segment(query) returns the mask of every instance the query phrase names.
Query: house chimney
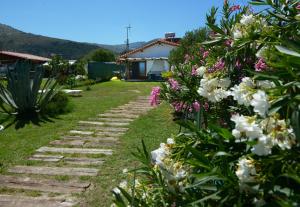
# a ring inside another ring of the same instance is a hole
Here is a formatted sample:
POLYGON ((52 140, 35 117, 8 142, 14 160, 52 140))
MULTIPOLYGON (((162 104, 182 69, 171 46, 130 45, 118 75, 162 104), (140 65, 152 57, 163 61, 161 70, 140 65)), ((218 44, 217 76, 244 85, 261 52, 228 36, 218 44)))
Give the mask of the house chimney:
POLYGON ((166 33, 165 34, 165 39, 171 39, 175 38, 176 34, 173 32, 168 32, 166 33))

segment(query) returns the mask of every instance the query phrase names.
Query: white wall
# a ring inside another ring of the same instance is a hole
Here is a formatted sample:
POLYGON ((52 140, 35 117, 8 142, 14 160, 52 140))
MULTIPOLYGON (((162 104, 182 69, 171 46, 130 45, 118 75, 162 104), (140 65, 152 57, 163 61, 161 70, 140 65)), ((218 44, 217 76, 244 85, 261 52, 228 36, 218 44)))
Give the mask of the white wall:
POLYGON ((162 43, 161 44, 157 44, 145 49, 141 52, 137 52, 128 56, 130 58, 147 58, 164 57, 169 57, 170 52, 171 50, 177 48, 174 46, 169 45, 162 43))
POLYGON ((169 69, 169 64, 167 60, 147 60, 146 63, 146 67, 147 69, 146 73, 148 73, 152 71, 152 72, 155 71, 161 71, 159 72, 168 71, 169 69))

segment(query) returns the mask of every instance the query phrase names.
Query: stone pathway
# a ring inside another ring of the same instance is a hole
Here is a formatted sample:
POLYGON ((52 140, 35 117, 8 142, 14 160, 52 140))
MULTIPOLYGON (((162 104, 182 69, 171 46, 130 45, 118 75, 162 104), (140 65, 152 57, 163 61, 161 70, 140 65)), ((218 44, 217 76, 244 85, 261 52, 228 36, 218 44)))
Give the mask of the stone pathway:
POLYGON ((80 202, 76 195, 87 190, 92 184, 80 178, 87 176, 91 177, 96 176, 101 170, 101 166, 109 156, 115 153, 111 148, 118 144, 121 137, 128 129, 130 122, 152 109, 148 102, 148 97, 138 97, 135 101, 131 101, 126 104, 109 110, 102 114, 98 114, 95 118, 79 121, 75 129, 70 131, 60 139, 50 142, 48 146, 41 147, 35 151, 37 152, 28 158, 30 165, 14 166, 8 169, 8 175, 0 175, 0 189, 13 190, 14 194, 4 194, 4 190, 0 195, 0 207, 67 207, 76 205, 80 202), (36 196, 29 196, 32 194, 36 196))

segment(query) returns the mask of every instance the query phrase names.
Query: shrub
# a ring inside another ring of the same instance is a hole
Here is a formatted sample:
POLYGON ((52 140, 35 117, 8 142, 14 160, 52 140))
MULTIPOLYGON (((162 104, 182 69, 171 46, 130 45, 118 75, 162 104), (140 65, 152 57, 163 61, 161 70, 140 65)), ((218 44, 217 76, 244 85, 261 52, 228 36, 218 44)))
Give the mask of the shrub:
POLYGON ((299 15, 300 5, 298 1, 279 1, 259 0, 250 2, 255 5, 263 5, 263 10, 257 13, 248 6, 231 5, 225 0, 222 11, 222 17, 219 24, 216 23, 217 9, 213 7, 207 17, 207 24, 211 31, 209 39, 201 44, 200 55, 195 58, 187 57, 184 64, 179 64, 172 70, 172 74, 159 90, 156 86, 151 93, 152 104, 159 103, 158 97, 170 103, 176 113, 176 117, 183 130, 180 134, 169 139, 156 150, 149 153, 145 144, 136 156, 141 161, 142 167, 128 174, 130 179, 122 182, 114 191, 116 206, 280 206, 299 206, 300 198, 300 166, 299 162, 300 120, 300 78, 300 40, 299 36, 300 24, 299 15))
POLYGON ((73 110, 73 106, 68 95, 67 94, 63 92, 58 92, 53 98, 47 105, 42 112, 47 115, 52 116, 54 116, 71 112, 73 110))

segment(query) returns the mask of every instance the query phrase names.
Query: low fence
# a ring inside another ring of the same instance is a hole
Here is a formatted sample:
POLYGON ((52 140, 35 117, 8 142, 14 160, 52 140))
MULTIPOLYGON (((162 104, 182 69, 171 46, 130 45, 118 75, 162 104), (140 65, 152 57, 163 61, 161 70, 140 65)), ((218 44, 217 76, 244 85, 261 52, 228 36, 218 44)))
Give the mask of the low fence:
POLYGON ((105 81, 110 79, 114 76, 118 76, 120 77, 125 71, 125 67, 122 65, 118 65, 114 62, 89 62, 88 65, 88 78, 97 81, 105 81))

